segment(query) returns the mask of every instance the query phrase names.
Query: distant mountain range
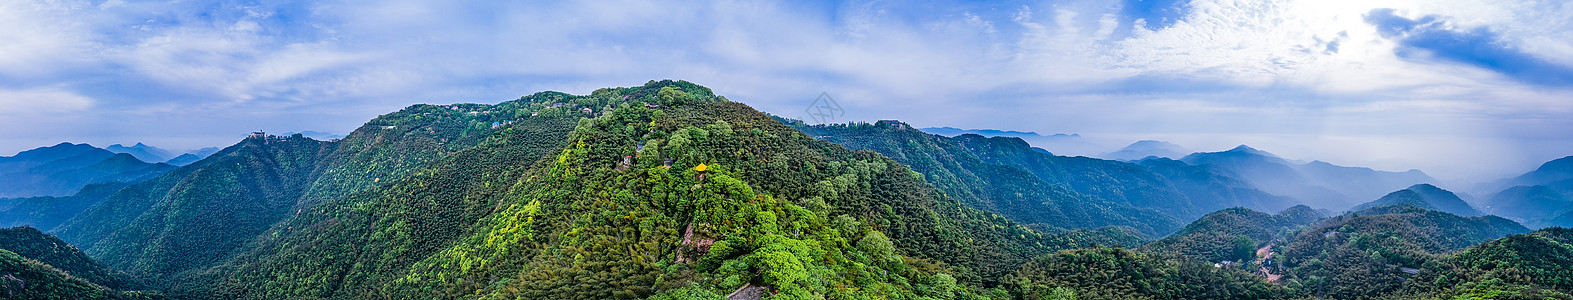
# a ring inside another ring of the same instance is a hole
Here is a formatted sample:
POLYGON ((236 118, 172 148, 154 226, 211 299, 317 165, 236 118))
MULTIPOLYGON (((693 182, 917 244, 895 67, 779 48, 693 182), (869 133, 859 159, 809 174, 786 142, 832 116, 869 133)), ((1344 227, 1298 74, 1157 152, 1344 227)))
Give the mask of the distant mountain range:
POLYGON ((1292 197, 1312 207, 1339 211, 1385 195, 1389 192, 1422 183, 1435 183, 1435 179, 1418 170, 1399 172, 1376 171, 1368 168, 1339 166, 1319 161, 1301 164, 1291 162, 1270 153, 1242 145, 1228 151, 1192 153, 1180 160, 1189 164, 1203 167, 1250 182, 1263 190, 1274 194, 1292 197))
POLYGON ((129 147, 119 144, 115 144, 103 149, 116 153, 124 153, 129 154, 145 162, 164 162, 176 156, 166 150, 146 145, 140 142, 134 145, 129 147))
POLYGON ((1486 188, 1496 187, 1501 189, 1484 201, 1486 212, 1511 218, 1535 228, 1552 226, 1573 227, 1573 155, 1546 162, 1536 169, 1516 177, 1482 185, 1486 188))
POLYGON ((114 182, 135 182, 147 179, 176 168, 170 164, 145 162, 130 154, 116 153, 86 144, 61 143, 53 146, 27 150, 10 157, 0 157, 0 197, 68 196, 75 193, 83 187, 90 184, 114 182))

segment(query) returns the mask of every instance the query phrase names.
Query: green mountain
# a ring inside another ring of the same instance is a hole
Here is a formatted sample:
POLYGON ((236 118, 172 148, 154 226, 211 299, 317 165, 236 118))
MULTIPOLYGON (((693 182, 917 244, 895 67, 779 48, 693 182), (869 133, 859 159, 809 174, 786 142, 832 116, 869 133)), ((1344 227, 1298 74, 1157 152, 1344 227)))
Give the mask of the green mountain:
POLYGON ((1180 225, 1179 218, 1150 208, 1139 208, 1130 204, 1086 196, 1071 189, 1071 185, 1063 181, 1051 182, 1021 167, 1019 161, 1001 161, 1007 151, 1024 151, 1030 163, 1059 158, 1035 151, 1023 141, 1015 138, 983 138, 969 133, 952 138, 929 134, 911 128, 902 122, 883 121, 872 124, 862 123, 809 126, 799 120, 776 119, 808 135, 853 149, 874 151, 893 159, 924 175, 924 180, 943 190, 946 194, 975 208, 998 213, 1020 223, 1046 230, 1078 228, 1094 228, 1113 225, 1130 226, 1148 236, 1158 236, 1177 229, 1180 225), (1009 144, 991 149, 984 148, 996 143, 1009 144), (997 161, 985 161, 979 154, 992 158, 997 161))
POLYGON ((137 274, 152 277, 155 283, 165 282, 168 276, 218 265, 243 252, 249 244, 285 221, 323 202, 344 197, 385 184, 462 149, 473 147, 501 128, 493 124, 510 123, 529 114, 519 105, 455 104, 446 106, 418 105, 374 119, 344 139, 330 142, 313 140, 298 134, 289 136, 257 134, 201 160, 147 181, 124 188, 52 231, 107 264, 137 274))
POLYGON ((1448 257, 1446 266, 1453 276, 1449 278, 1441 278, 1444 284, 1453 284, 1455 288, 1438 293, 1437 297, 1476 298, 1507 298, 1512 297, 1550 299, 1564 299, 1573 298, 1573 275, 1573 242, 1573 230, 1557 227, 1553 227, 1526 234, 1514 235, 1482 244, 1448 257))
POLYGON ((169 164, 144 162, 128 154, 118 154, 84 144, 61 143, 57 145, 24 151, 12 157, 0 157, 0 197, 68 196, 73 194, 89 184, 116 182, 137 182, 151 178, 175 168, 169 164))
POLYGON ((1283 239, 1290 234, 1325 217, 1324 214, 1302 205, 1289 208, 1275 215, 1260 212, 1244 208, 1231 208, 1209 214, 1193 222, 1177 232, 1160 240, 1142 246, 1142 250, 1155 252, 1209 262, 1231 261, 1242 262, 1254 259, 1260 246, 1283 239))
POLYGON ((1297 295, 1296 291, 1286 286, 1269 283, 1252 273, 1238 268, 1221 268, 1198 260, 1166 259, 1160 254, 1120 249, 1099 248, 1062 251, 1038 257, 1012 275, 1004 293, 995 293, 995 299, 1289 299, 1297 295))
POLYGON ((1386 206, 1367 209, 1319 221, 1279 247, 1275 247, 1272 257, 1274 264, 1266 267, 1282 277, 1285 285, 1299 287, 1303 291, 1317 297, 1336 299, 1371 299, 1390 298, 1434 291, 1448 286, 1414 285, 1428 282, 1419 280, 1439 273, 1435 266, 1443 260, 1445 254, 1513 234, 1528 233, 1528 229, 1509 220, 1494 216, 1464 217, 1444 212, 1421 209, 1411 206, 1386 206))
POLYGON ((1463 216, 1479 216, 1484 214, 1475 209, 1452 192, 1427 184, 1418 184, 1408 188, 1390 193, 1382 198, 1355 206, 1351 211, 1357 211, 1375 207, 1405 205, 1430 210, 1437 210, 1463 216))
POLYGON ((164 299, 160 292, 116 291, 140 288, 137 284, 126 275, 108 268, 94 261, 71 245, 31 227, 0 228, 0 295, 5 299, 164 299))
POLYGON ((1083 157, 1056 156, 1031 146, 1021 139, 1012 137, 985 137, 971 133, 948 137, 924 133, 898 121, 882 121, 871 124, 865 123, 810 125, 794 120, 778 119, 809 135, 854 149, 872 150, 910 166, 948 194, 974 207, 999 213, 1021 223, 1048 228, 1093 228, 1112 225, 1130 226, 1152 237, 1162 236, 1179 228, 1181 223, 1221 208, 1243 206, 1266 210, 1278 210, 1292 205, 1289 199, 1254 190, 1246 183, 1216 175, 1182 163, 1140 162, 1136 164, 1083 157))
POLYGON ((1134 245, 1136 238, 1121 230, 1035 232, 995 215, 971 209, 927 185, 917 174, 877 154, 853 152, 829 143, 816 141, 742 105, 721 101, 704 88, 683 82, 653 82, 645 87, 601 90, 585 97, 546 92, 496 105, 419 105, 376 119, 339 142, 323 142, 299 137, 257 136, 157 178, 121 189, 53 231, 107 263, 151 279, 154 286, 194 298, 365 297, 388 291, 502 295, 574 291, 590 297, 622 297, 695 292, 724 293, 740 285, 787 293, 893 295, 964 293, 954 287, 994 281, 1037 254, 1063 248, 1103 244, 1134 245), (703 181, 684 169, 702 162, 713 166, 703 181))
MULTIPOLYGON (((0 229, 0 293, 6 297, 51 299, 168 297, 177 299, 550 298, 575 299, 1009 299, 1140 299, 1423 298, 1512 292, 1564 297, 1563 257, 1537 258, 1533 255, 1564 255, 1566 235, 1553 229, 1487 242, 1529 229, 1498 217, 1465 217, 1406 206, 1377 207, 1329 218, 1306 206, 1290 207, 1275 215, 1255 211, 1291 204, 1219 169, 1159 158, 1124 162, 1052 155, 1012 138, 925 135, 897 121, 815 127, 766 115, 686 81, 652 81, 640 87, 598 89, 585 96, 545 91, 498 104, 415 105, 375 118, 339 141, 259 134, 188 165, 135 184, 97 185, 71 197, 40 197, 33 202, 0 201, 0 209, 60 219, 57 207, 93 204, 53 229, 59 240, 30 228, 0 229), (1143 237, 1176 233, 1135 250, 1143 237), (159 293, 122 292, 146 287, 159 293)), ((1410 192, 1425 197, 1433 192, 1419 186, 1410 192)))
POLYGON ((0 248, 16 254, 51 266, 75 277, 112 289, 135 289, 141 287, 126 274, 109 268, 93 260, 73 246, 53 236, 44 233, 32 227, 12 227, 0 229, 0 248))

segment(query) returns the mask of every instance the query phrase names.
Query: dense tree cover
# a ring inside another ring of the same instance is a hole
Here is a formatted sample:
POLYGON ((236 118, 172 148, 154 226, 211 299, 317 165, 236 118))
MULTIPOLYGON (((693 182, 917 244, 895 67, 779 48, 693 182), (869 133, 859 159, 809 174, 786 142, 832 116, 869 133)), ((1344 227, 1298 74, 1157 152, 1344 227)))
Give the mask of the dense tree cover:
POLYGON ((1296 294, 1283 286, 1267 283, 1255 274, 1237 268, 1219 267, 1196 260, 1166 259, 1157 254, 1121 249, 1099 248, 1069 250, 1039 257, 1012 275, 1007 281, 1010 294, 1017 299, 1277 299, 1290 298, 1296 294))
POLYGON ((1279 210, 1291 206, 1292 200, 1255 190, 1247 183, 1180 162, 1170 160, 1130 163, 1082 157, 1056 156, 1032 147, 1018 137, 988 137, 972 134, 947 137, 923 133, 897 121, 817 125, 809 125, 801 121, 776 118, 814 137, 856 149, 874 150, 911 167, 948 194, 976 208, 992 211, 1029 225, 1071 228, 1091 228, 1113 225, 1130 226, 1151 237, 1160 237, 1178 229, 1182 223, 1218 209, 1237 206, 1266 210, 1279 210))
POLYGON ((1292 207, 1276 215, 1272 215, 1243 208, 1231 208, 1212 213, 1197 220, 1171 235, 1143 246, 1143 250, 1151 251, 1209 262, 1231 261, 1241 263, 1255 259, 1255 251, 1259 247, 1303 229, 1299 227, 1308 225, 1323 218, 1322 214, 1303 205, 1292 207))
POLYGON ((1425 210, 1409 206, 1391 206, 1370 209, 1326 219, 1315 224, 1275 251, 1272 258, 1278 263, 1267 268, 1285 276, 1285 284, 1317 297, 1344 299, 1372 299, 1419 293, 1434 289, 1407 283, 1417 282, 1416 276, 1430 276, 1447 272, 1439 267, 1438 260, 1445 254, 1508 235, 1528 232, 1527 228, 1508 220, 1493 216, 1462 217, 1444 212, 1425 210))
POLYGON ((92 259, 73 246, 53 236, 44 233, 32 227, 0 228, 0 249, 5 249, 23 257, 39 261, 49 265, 73 276, 112 289, 137 289, 141 286, 124 273, 107 267, 92 259))
POLYGON ((273 237, 264 233, 316 205, 393 182, 424 166, 463 149, 471 148, 495 133, 533 114, 532 110, 574 118, 591 115, 564 105, 550 109, 551 94, 544 93, 525 97, 534 101, 512 101, 497 105, 468 104, 440 105, 416 105, 372 120, 342 140, 316 141, 299 135, 250 137, 205 159, 149 181, 126 187, 54 231, 112 266, 154 279, 155 285, 166 281, 166 276, 216 265, 258 244, 257 239, 273 237))
POLYGON ((1448 296, 1458 298, 1486 298, 1509 299, 1513 298, 1540 299, 1550 298, 1573 299, 1573 251, 1573 230, 1557 227, 1551 227, 1527 234, 1515 235, 1482 244, 1447 258, 1447 264, 1454 269, 1450 277, 1437 276, 1437 282, 1444 284, 1459 282, 1450 289, 1440 292, 1435 296, 1448 296))
MULTIPOLYGON (((776 118, 811 136, 851 148, 872 150, 895 160, 924 175, 923 179, 944 191, 948 196, 963 201, 972 207, 998 213, 1020 223, 1047 230, 1051 228, 1094 228, 1114 225, 1129 226, 1148 236, 1160 236, 1180 227, 1180 220, 1151 208, 1139 208, 1123 202, 1109 201, 1093 196, 1084 196, 1070 188, 1081 184, 1062 182, 1050 183, 1033 173, 1016 166, 987 162, 978 155, 1000 152, 981 149, 984 143, 1014 143, 1000 148, 1031 148, 1016 138, 996 138, 979 142, 965 143, 973 134, 952 138, 929 134, 913 129, 903 123, 888 121, 873 123, 834 124, 810 126, 800 121, 776 118)), ((1041 158, 1054 156, 1035 152, 1028 157, 1041 158)), ((1086 177, 1110 178, 1104 175, 1091 175, 1086 177)))
POLYGON ((126 274, 110 269, 94 261, 70 245, 56 238, 30 227, 0 228, 0 298, 7 299, 163 299, 162 295, 156 292, 134 291, 116 291, 139 288, 126 274))
POLYGON ((1132 244, 1138 239, 1126 231, 1115 229, 1037 232, 995 215, 970 208, 932 188, 915 172, 873 152, 854 152, 828 142, 817 141, 743 105, 727 102, 685 82, 654 82, 643 87, 599 90, 586 97, 544 92, 526 98, 536 102, 613 107, 586 120, 580 115, 539 113, 492 133, 476 146, 457 151, 390 183, 317 204, 275 227, 246 252, 217 267, 180 276, 172 295, 197 298, 390 297, 430 298, 483 297, 559 297, 588 299, 723 295, 747 286, 782 298, 835 296, 916 297, 955 297, 994 282, 1037 255, 1059 249, 1108 244, 1132 244), (702 180, 692 167, 703 163, 710 167, 702 180))
POLYGON ((1250 185, 1235 179, 1208 173, 1203 169, 1187 165, 1167 165, 1163 167, 1180 170, 1161 170, 1145 164, 1137 164, 1084 157, 1069 157, 1057 156, 1031 148, 1019 138, 987 138, 977 135, 960 135, 956 139, 986 161, 1019 167, 1035 174, 1049 182, 1070 188, 1084 195, 1099 199, 1159 210, 1181 220, 1191 220, 1216 210, 1231 207, 1244 207, 1269 211, 1281 210, 1293 206, 1293 200, 1256 191, 1250 185))
POLYGON ((86 144, 61 143, 57 145, 24 151, 12 157, 0 157, 0 197, 10 197, 67 196, 76 193, 86 185, 116 182, 135 182, 146 180, 175 168, 169 164, 144 162, 128 154, 118 154, 86 144))
POLYGON ((329 148, 330 144, 300 137, 269 137, 248 139, 199 162, 176 170, 154 179, 125 187, 52 231, 106 264, 136 275, 157 277, 220 262, 288 213, 295 199, 313 176, 316 163, 329 148))

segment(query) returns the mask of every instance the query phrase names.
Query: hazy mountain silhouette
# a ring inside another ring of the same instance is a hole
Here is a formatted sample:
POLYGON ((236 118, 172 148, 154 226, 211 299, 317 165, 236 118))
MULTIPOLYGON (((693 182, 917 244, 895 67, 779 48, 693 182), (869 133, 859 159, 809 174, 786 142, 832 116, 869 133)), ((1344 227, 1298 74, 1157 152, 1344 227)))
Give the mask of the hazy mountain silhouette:
POLYGON ((170 152, 163 149, 151 146, 139 142, 132 146, 124 146, 120 144, 115 144, 103 149, 116 153, 123 153, 130 154, 140 160, 147 162, 164 162, 176 156, 170 152))
POLYGON ((1150 157, 1159 157, 1175 159, 1184 157, 1189 151, 1181 146, 1163 141, 1151 140, 1141 140, 1133 143, 1119 150, 1099 155, 1100 158, 1115 160, 1128 161, 1138 160, 1150 157))
POLYGON ((1250 182, 1265 191, 1279 195, 1293 197, 1312 207, 1335 210, 1342 210, 1368 200, 1378 198, 1394 190, 1417 184, 1435 182, 1433 178, 1416 169, 1403 172, 1388 172, 1359 167, 1346 167, 1318 161, 1302 164, 1289 161, 1270 153, 1243 145, 1227 151, 1194 153, 1181 159, 1187 163, 1208 168, 1220 173, 1250 182))
POLYGON ((1474 208, 1453 193, 1429 184, 1418 184, 1405 189, 1395 191, 1379 199, 1356 206, 1350 211, 1358 211, 1370 208, 1397 205, 1407 205, 1430 210, 1442 211, 1462 216, 1480 216, 1484 214, 1474 208))

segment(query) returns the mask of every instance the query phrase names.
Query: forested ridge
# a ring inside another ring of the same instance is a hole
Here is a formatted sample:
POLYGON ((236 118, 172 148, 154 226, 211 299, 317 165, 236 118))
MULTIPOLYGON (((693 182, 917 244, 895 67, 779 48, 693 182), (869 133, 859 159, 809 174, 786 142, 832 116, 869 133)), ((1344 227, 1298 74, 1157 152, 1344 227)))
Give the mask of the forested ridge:
POLYGON ((1495 216, 1466 217, 1409 206, 1382 206, 1330 217, 1301 205, 1270 214, 1239 206, 1274 208, 1287 203, 1240 180, 1165 158, 1130 163, 1052 156, 1012 139, 928 136, 897 121, 813 126, 767 115, 684 81, 653 81, 639 87, 598 89, 585 96, 545 91, 498 104, 415 105, 376 118, 341 140, 319 141, 299 136, 256 135, 196 163, 114 191, 90 208, 46 234, 31 228, 0 229, 0 294, 23 299, 149 298, 200 299, 723 299, 730 295, 748 299, 1307 299, 1569 298, 1570 233, 1561 227, 1535 231, 1495 216))
POLYGON ((0 228, 0 298, 7 299, 166 299, 159 291, 142 291, 143 286, 125 274, 107 267, 91 259, 71 245, 31 227, 0 228))
POLYGON ((1240 206, 1264 210, 1280 210, 1293 205, 1294 200, 1261 192, 1245 182, 1172 160, 1156 159, 1131 163, 1090 158, 1057 156, 1032 147, 1017 137, 985 137, 974 134, 947 137, 925 133, 899 121, 812 125, 796 120, 776 118, 814 137, 853 148, 872 150, 910 166, 948 194, 975 207, 1004 215, 1018 222, 1046 230, 1122 226, 1131 227, 1151 238, 1159 238, 1180 228, 1185 222, 1219 209, 1240 206))

